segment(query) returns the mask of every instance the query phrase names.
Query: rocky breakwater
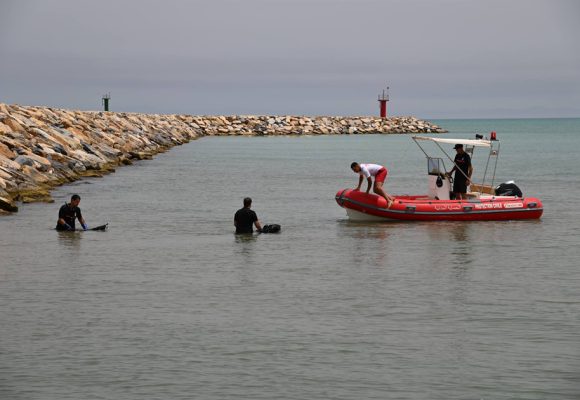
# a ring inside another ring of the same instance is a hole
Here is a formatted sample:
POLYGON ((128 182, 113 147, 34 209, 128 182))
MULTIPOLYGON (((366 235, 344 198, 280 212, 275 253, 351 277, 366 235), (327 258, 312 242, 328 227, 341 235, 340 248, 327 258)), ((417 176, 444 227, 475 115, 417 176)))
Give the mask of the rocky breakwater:
POLYGON ((348 134, 381 133, 441 133, 446 131, 435 125, 412 117, 393 117, 386 119, 370 117, 312 117, 290 116, 203 116, 74 111, 44 107, 34 107, 0 104, 0 212, 17 212, 16 202, 51 201, 50 188, 88 176, 100 176, 113 171, 117 165, 130 164, 135 160, 146 159, 173 146, 204 136, 237 136, 348 134))

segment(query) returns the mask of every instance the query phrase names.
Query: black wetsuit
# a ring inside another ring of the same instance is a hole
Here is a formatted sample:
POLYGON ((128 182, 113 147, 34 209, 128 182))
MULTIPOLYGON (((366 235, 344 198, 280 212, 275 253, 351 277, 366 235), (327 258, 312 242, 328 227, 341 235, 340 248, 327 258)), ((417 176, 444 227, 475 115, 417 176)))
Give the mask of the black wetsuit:
POLYGON ((253 233, 253 225, 258 219, 257 214, 252 210, 248 208, 243 208, 239 210, 235 213, 234 221, 236 221, 236 234, 247 233, 253 233))
MULTIPOLYGON (((74 231, 75 229, 75 221, 78 217, 79 220, 82 219, 81 211, 79 207, 74 207, 67 203, 60 208, 59 213, 59 219, 63 219, 74 231)), ((56 229, 61 231, 65 231, 67 230, 66 226, 61 224, 57 223, 56 229)))
POLYGON ((467 193, 467 176, 469 176, 469 168, 471 165, 471 160, 469 155, 465 152, 462 154, 456 154, 454 161, 457 168, 454 176, 453 191, 455 193, 467 193))

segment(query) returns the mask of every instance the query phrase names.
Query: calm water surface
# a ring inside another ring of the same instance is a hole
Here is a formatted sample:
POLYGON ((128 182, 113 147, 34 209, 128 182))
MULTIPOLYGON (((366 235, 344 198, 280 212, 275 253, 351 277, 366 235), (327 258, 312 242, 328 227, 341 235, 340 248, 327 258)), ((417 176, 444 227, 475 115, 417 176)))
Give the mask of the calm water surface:
MULTIPOLYGON (((546 210, 541 221, 453 223, 352 223, 334 201, 336 190, 355 185, 358 178, 348 169, 351 161, 384 163, 389 169, 388 190, 393 193, 423 193, 426 186, 425 159, 408 135, 281 138, 204 138, 103 178, 86 180, 55 190, 56 203, 23 205, 19 214, 0 218, 0 399, 579 399, 580 395, 580 248, 579 176, 580 120, 437 121, 453 131, 446 137, 459 137, 496 130, 503 143, 497 182, 514 179, 526 194, 542 198, 546 210), (59 207, 73 192, 82 195, 81 209, 90 226, 110 222, 109 232, 59 233, 52 230, 59 207), (251 196, 262 222, 282 224, 282 234, 239 237, 233 235, 232 217, 244 196, 251 196)), ((483 157, 475 156, 475 167, 481 172, 483 157)))

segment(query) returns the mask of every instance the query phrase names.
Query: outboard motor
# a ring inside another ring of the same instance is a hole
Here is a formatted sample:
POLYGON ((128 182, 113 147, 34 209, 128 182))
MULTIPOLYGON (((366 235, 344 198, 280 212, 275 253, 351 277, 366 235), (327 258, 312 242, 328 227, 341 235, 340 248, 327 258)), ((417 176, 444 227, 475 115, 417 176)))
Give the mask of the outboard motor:
POLYGON ((499 185, 495 188, 496 196, 512 196, 523 197, 522 193, 518 186, 515 185, 514 181, 509 181, 499 185))

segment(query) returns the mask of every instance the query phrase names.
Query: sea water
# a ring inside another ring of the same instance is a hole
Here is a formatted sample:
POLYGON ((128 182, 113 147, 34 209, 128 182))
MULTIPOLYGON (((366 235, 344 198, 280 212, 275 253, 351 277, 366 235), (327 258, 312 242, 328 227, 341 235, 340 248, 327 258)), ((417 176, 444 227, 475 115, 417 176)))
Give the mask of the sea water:
MULTIPOLYGON (((386 186, 388 193, 425 193, 427 182, 425 157, 408 135, 368 135, 303 137, 204 138, 101 178, 86 179, 54 190, 55 204, 22 204, 19 213, 0 218, 0 399, 580 399, 580 180, 579 175, 580 119, 552 120, 436 120, 451 132, 443 137, 469 138, 496 130, 501 147, 495 183, 514 179, 526 196, 540 197, 545 209, 542 220, 501 222, 351 223, 333 198, 338 189, 355 186, 358 178, 349 168, 351 161, 382 163, 390 170, 386 186), (59 207, 75 192, 83 197, 80 206, 89 225, 110 224, 108 232, 60 233, 53 231, 59 207), (282 224, 281 234, 234 236, 233 215, 247 195, 253 198, 253 208, 264 223, 282 224)), ((485 150, 474 155, 475 177, 485 168, 485 150)))

